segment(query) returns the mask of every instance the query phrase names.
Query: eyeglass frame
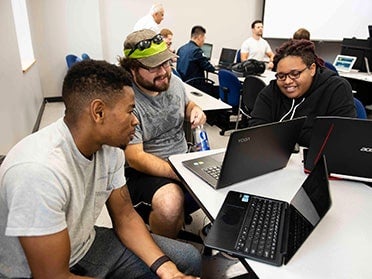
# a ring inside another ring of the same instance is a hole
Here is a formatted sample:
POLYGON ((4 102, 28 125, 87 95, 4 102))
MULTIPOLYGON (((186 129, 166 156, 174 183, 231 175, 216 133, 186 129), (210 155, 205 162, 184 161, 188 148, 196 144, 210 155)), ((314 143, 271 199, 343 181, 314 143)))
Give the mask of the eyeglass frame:
POLYGON ((155 73, 161 69, 161 68, 168 69, 171 65, 171 61, 170 59, 163 62, 163 63, 155 67, 148 67, 144 65, 141 63, 140 62, 140 67, 147 70, 147 71, 151 73, 155 73))
POLYGON ((151 47, 152 42, 156 44, 160 44, 164 41, 162 35, 160 34, 158 34, 153 37, 149 39, 142 40, 135 44, 135 45, 128 54, 127 58, 128 57, 136 50, 138 49, 138 50, 142 51, 151 47))
POLYGON ((279 81, 285 81, 287 78, 288 77, 292 80, 297 80, 305 70, 309 68, 307 65, 304 69, 300 70, 293 70, 288 73, 277 73, 275 74, 275 78, 279 81), (279 75, 283 75, 282 79, 281 77, 280 79, 279 75))

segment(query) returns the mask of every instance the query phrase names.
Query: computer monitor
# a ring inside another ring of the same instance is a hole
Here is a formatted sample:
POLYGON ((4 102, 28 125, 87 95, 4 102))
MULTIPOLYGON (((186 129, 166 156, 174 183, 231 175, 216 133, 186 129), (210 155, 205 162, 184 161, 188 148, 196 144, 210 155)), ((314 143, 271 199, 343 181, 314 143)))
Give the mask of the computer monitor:
POLYGON ((368 25, 369 35, 370 40, 372 37, 372 25, 368 25))
POLYGON ((350 38, 352 39, 344 38, 342 42, 341 50, 341 54, 343 55, 354 56, 357 58, 354 64, 353 68, 362 72, 367 72, 366 61, 370 62, 369 63, 369 68, 372 69, 372 38, 367 39, 367 40, 362 39, 350 38))
POLYGON ((208 58, 208 60, 210 60, 212 55, 213 44, 208 43, 204 43, 202 47, 200 48, 203 50, 204 56, 208 58))

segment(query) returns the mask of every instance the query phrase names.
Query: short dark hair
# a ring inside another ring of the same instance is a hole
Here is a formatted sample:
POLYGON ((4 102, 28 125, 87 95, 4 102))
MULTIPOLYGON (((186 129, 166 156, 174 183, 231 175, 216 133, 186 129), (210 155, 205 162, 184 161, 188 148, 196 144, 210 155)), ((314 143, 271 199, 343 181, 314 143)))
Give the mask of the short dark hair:
POLYGON ((276 71, 276 67, 280 60, 288 56, 299 56, 308 67, 315 63, 316 65, 321 67, 324 66, 324 61, 315 54, 315 48, 314 43, 308 40, 297 40, 291 39, 280 46, 276 51, 273 62, 274 65, 273 70, 276 71))
POLYGON ((89 60, 84 60, 73 65, 69 70, 64 78, 62 92, 62 97, 66 107, 66 114, 73 118, 77 117, 85 105, 97 98, 101 99, 109 105, 114 105, 117 97, 121 96, 123 87, 126 86, 132 86, 131 76, 122 68, 104 61, 100 61, 91 59, 89 60))
POLYGON ((253 29, 257 23, 263 23, 263 21, 261 20, 256 20, 252 22, 251 27, 253 29))
POLYGON ((204 35, 206 33, 206 29, 203 27, 199 25, 195 26, 193 26, 191 30, 191 36, 192 38, 197 36, 200 35, 204 35))
POLYGON ((303 28, 301 28, 297 30, 293 35, 293 39, 303 39, 310 40, 310 33, 307 29, 303 28))

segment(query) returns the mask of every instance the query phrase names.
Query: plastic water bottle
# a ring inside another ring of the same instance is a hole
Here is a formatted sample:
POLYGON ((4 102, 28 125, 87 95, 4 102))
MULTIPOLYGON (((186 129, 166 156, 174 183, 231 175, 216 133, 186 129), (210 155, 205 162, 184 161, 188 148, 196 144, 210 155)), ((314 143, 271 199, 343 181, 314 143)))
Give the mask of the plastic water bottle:
POLYGON ((198 152, 199 151, 210 150, 207 133, 203 126, 201 125, 202 126, 198 126, 194 129, 194 133, 195 147, 198 152))

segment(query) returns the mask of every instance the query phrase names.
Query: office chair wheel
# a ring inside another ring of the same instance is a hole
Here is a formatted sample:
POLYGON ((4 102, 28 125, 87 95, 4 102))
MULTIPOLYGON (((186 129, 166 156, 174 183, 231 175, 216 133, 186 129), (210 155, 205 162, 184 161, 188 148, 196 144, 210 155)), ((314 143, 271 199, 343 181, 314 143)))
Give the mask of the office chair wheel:
POLYGON ((223 130, 222 130, 218 133, 222 136, 224 136, 225 131, 223 130))

